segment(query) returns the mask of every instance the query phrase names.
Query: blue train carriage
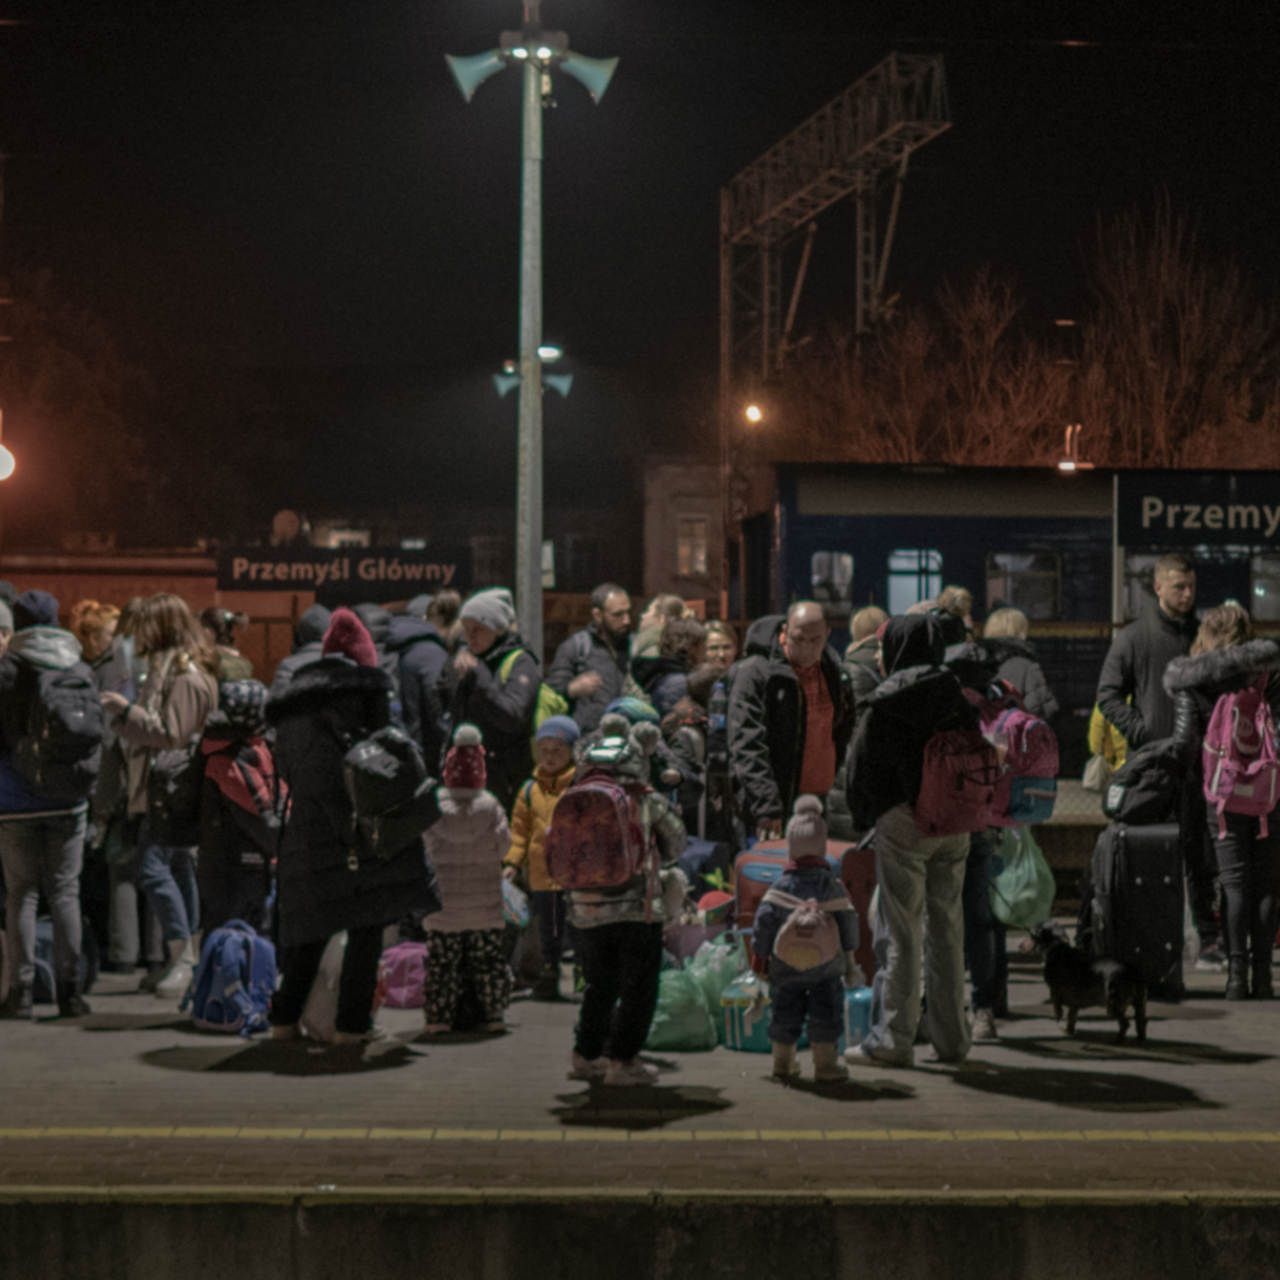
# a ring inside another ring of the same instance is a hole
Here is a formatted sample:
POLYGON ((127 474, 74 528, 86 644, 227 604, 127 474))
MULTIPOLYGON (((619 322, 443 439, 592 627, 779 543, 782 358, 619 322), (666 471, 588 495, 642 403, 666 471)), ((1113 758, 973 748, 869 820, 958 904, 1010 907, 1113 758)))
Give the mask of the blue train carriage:
POLYGON ((1016 606, 1030 618, 1032 643, 1062 708, 1055 725, 1062 748, 1062 775, 1078 775, 1087 757, 1087 724, 1101 668, 1114 628, 1154 603, 1150 582, 1155 560, 1168 549, 1190 550, 1198 557, 1200 608, 1231 598, 1249 603, 1260 630, 1280 630, 1280 472, 1083 472, 1067 475, 1048 468, 1022 469, 785 464, 774 467, 772 510, 760 510, 744 525, 744 602, 749 617, 784 608, 789 601, 810 596, 827 604, 836 646, 848 644, 848 616, 868 603, 895 614, 953 584, 972 591, 976 620, 1003 606, 1016 606))

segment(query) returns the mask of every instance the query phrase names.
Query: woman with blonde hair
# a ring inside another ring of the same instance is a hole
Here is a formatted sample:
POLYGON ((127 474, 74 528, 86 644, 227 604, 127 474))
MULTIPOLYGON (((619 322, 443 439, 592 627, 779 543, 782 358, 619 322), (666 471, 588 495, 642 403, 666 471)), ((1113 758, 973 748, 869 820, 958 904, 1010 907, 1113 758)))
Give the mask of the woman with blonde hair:
POLYGON ((1029 623, 1025 613, 1015 608, 1002 608, 990 613, 985 625, 980 645, 991 661, 997 664, 999 678, 1009 681, 1022 697, 1026 711, 1048 721, 1059 711, 1059 705, 1036 658, 1034 649, 1028 641, 1029 623))
POLYGON ((168 967, 155 981, 155 995, 166 998, 181 996, 190 980, 196 959, 192 938, 200 924, 193 845, 160 844, 152 836, 147 818, 148 785, 156 753, 195 749, 206 721, 217 705, 217 683, 213 675, 216 661, 184 600, 170 593, 160 593, 146 600, 139 611, 134 635, 137 655, 148 663, 138 699, 131 702, 124 694, 107 690, 101 696, 114 730, 126 747, 128 815, 142 818, 137 880, 161 926, 168 955, 168 967))
POLYGON ((1257 688, 1270 708, 1273 720, 1280 710, 1280 646, 1275 641, 1254 639, 1250 616, 1238 603, 1228 602, 1206 612, 1189 655, 1171 661, 1163 678, 1164 689, 1175 701, 1174 739, 1184 747, 1183 842, 1189 862, 1206 833, 1213 849, 1224 900, 1223 921, 1227 959, 1226 1000, 1272 999, 1271 957, 1276 931, 1275 877, 1280 830, 1280 814, 1273 814, 1269 834, 1262 837, 1263 820, 1252 815, 1209 811, 1205 805, 1202 749, 1212 715, 1220 697, 1257 688))

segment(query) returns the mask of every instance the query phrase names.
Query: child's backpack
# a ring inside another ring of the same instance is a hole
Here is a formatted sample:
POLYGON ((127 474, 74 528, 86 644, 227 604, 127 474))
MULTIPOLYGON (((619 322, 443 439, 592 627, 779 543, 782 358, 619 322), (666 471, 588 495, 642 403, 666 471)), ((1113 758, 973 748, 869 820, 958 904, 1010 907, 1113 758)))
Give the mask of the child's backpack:
POLYGON ((593 890, 623 887, 642 871, 652 876, 649 835, 644 824, 641 801, 649 788, 639 783, 625 783, 603 772, 591 771, 567 788, 556 805, 547 832, 545 848, 548 874, 565 889, 593 890))
POLYGON ((98 687, 80 665, 65 670, 38 670, 24 736, 14 745, 13 768, 36 796, 60 803, 77 804, 88 797, 96 780, 101 762, 104 716, 98 687))
POLYGON ((1220 696, 1211 715, 1202 750, 1205 798, 1217 813, 1219 837, 1227 835, 1225 813, 1233 813, 1260 818, 1259 839, 1268 837, 1268 817, 1280 798, 1280 764, 1276 750, 1276 730, 1265 694, 1269 677, 1263 676, 1249 688, 1220 696))
POLYGON ((1056 736, 1049 724, 1023 709, 1020 696, 1008 681, 996 682, 985 698, 965 692, 978 709, 981 732, 996 748, 1004 767, 996 788, 988 819, 990 824, 1000 826, 1023 825, 1047 821, 1052 815, 1056 801, 1059 754, 1056 736))
POLYGON ((818 903, 815 899, 802 900, 773 887, 764 896, 762 903, 771 902, 788 909, 790 913, 779 929, 773 944, 772 956, 791 968, 802 971, 820 967, 842 954, 841 939, 834 913, 850 909, 852 904, 844 897, 818 903))
POLYGON ((395 944, 384 951, 379 963, 377 988, 375 996, 375 1009, 383 1005, 392 1008, 420 1008, 424 1006, 425 969, 428 947, 425 943, 408 941, 395 944))
MULTIPOLYGON (((568 701, 559 693, 544 681, 539 681, 530 741, 530 747, 535 763, 537 759, 536 736, 537 729, 550 717, 558 715, 567 715, 570 709, 568 701)), ((520 654, 526 652, 521 649, 515 649, 504 658, 498 669, 499 678, 504 685, 509 679, 520 654)))
POLYGON ((976 730, 954 729, 935 733, 927 742, 924 753, 921 787, 914 809, 916 823, 923 836, 934 837, 978 831, 989 825, 992 800, 1002 772, 995 748, 976 730))
POLYGON ((205 1030, 247 1036, 269 1029, 269 1011, 277 976, 275 949, 271 942, 257 934, 250 925, 240 920, 230 920, 205 940, 199 964, 180 1006, 183 1012, 190 1006, 193 1025, 205 1030))

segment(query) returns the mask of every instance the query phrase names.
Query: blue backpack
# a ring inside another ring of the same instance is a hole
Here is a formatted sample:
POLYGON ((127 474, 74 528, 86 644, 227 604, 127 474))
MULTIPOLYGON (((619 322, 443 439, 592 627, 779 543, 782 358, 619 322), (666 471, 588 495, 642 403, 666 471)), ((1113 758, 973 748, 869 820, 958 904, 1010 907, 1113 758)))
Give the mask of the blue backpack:
POLYGON ((247 1036, 269 1029, 269 1004, 275 990, 277 973, 275 948, 271 942, 257 934, 251 926, 240 920, 232 920, 211 934, 204 943, 199 965, 180 1006, 181 1012, 190 1007, 193 1025, 205 1030, 247 1036))

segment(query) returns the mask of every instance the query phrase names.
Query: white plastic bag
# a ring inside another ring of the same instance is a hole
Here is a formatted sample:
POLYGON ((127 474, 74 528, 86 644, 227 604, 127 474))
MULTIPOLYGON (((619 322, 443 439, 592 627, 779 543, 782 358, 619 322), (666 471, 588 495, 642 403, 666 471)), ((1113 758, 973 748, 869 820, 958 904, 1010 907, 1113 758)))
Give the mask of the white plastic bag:
POLYGON ((307 998, 300 1020, 301 1030, 309 1037, 331 1043, 335 1038, 339 985, 348 934, 344 931, 331 937, 323 954, 317 974, 307 998))

